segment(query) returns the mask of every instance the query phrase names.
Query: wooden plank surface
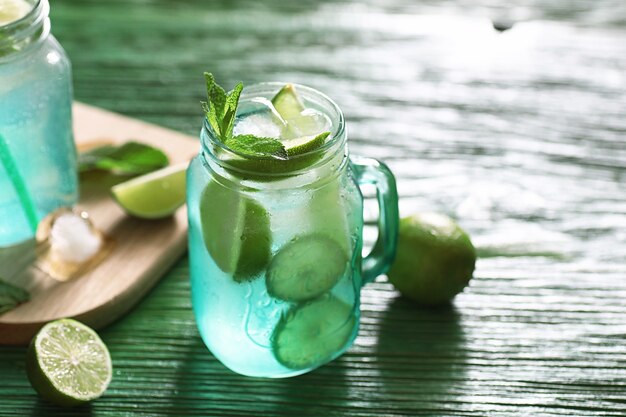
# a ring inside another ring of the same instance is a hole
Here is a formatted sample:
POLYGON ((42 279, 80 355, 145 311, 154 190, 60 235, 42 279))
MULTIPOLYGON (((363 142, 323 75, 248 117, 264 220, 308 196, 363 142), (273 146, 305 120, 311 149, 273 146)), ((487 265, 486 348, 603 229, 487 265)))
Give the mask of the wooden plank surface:
POLYGON ((86 1, 54 0, 52 29, 73 59, 76 99, 194 135, 199 131, 203 70, 213 71, 221 83, 285 80, 311 85, 333 96, 346 114, 352 152, 384 159, 397 175, 403 215, 418 209, 451 213, 471 234, 481 253, 472 285, 456 299, 453 308, 434 311, 418 309, 400 299, 383 277, 363 291, 363 325, 353 348, 338 360, 310 374, 289 380, 263 380, 240 377, 226 370, 205 349, 196 331, 190 306, 187 262, 184 258, 133 312, 100 333, 111 349, 115 370, 112 384, 105 397, 82 409, 59 410, 37 399, 24 377, 23 348, 0 348, 0 416, 34 416, 253 416, 626 416, 626 392, 626 11, 621 1, 490 2, 389 0, 267 1, 136 0, 86 1), (503 34, 493 30, 489 18, 521 20, 503 34))
MULTIPOLYGON (((48 321, 71 316, 97 329, 110 323, 125 314, 167 272, 186 250, 187 221, 185 208, 181 207, 174 216, 158 221, 148 221, 131 218, 115 203, 110 194, 110 185, 123 179, 100 173, 90 173, 81 177, 80 200, 76 210, 87 212, 96 228, 105 235, 104 258, 74 279, 64 282, 52 279, 46 266, 45 258, 41 252, 36 262, 34 242, 6 250, 0 250, 0 275, 9 282, 29 291, 31 300, 0 316, 0 344, 27 345, 36 332, 48 321)), ((113 144, 122 143, 131 139, 155 146, 167 153, 171 165, 186 164, 198 151, 200 143, 192 138, 170 130, 79 103, 73 107, 74 135, 79 148, 106 141, 113 144)))

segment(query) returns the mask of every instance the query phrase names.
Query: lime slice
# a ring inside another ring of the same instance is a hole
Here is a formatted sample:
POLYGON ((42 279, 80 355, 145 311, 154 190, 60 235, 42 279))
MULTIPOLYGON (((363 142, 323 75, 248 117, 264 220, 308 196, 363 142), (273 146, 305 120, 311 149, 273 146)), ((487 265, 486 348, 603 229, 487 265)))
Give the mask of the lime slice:
POLYGON ((467 286, 473 274, 476 260, 476 252, 467 233, 447 216, 433 213, 417 213, 400 220, 399 237, 396 258, 388 273, 389 280, 404 296, 422 305, 433 306, 447 303, 467 286))
POLYGON ((284 140, 283 143, 288 156, 294 156, 299 155, 313 151, 321 146, 325 143, 326 139, 330 134, 330 132, 325 132, 318 135, 312 135, 299 137, 297 138, 284 140))
POLYGON ((28 377, 34 389, 44 398, 59 405, 68 406, 76 405, 96 399, 102 395, 110 383, 112 376, 112 367, 111 360, 107 347, 93 330, 81 323, 70 319, 63 319, 49 323, 43 327, 33 339, 28 349, 26 367, 28 377))
POLYGON ((221 185, 212 180, 202 193, 200 204, 200 215, 205 245, 211 256, 219 268, 225 273, 232 274, 235 281, 242 282, 251 280, 266 268, 270 261, 271 253, 271 235, 269 215, 259 203, 221 185))
MULTIPOLYGON (((253 158, 235 157, 229 156, 222 158, 224 162, 237 170, 228 170, 235 176, 255 181, 266 182, 284 179, 284 176, 277 176, 274 174, 282 174, 289 173, 301 170, 311 166, 324 156, 322 152, 315 152, 310 154, 284 160, 272 158, 253 158)), ((287 154, 291 157, 313 151, 323 145, 329 132, 325 132, 324 134, 292 139, 284 141, 287 154)))
MULTIPOLYGON (((318 135, 324 131, 326 127, 321 116, 311 109, 307 109, 297 92, 294 84, 287 84, 272 98, 271 103, 277 112, 282 119, 280 124, 284 124, 282 135, 282 139, 289 139, 305 137, 313 137, 318 135)), ((325 142, 323 140, 318 147, 325 142)))
POLYGON ((300 370, 319 366, 339 355, 350 341, 354 334, 356 325, 356 319, 351 306, 333 296, 329 295, 310 302, 293 307, 282 316, 272 335, 272 344, 274 355, 279 362, 288 368, 300 370))
POLYGON ((174 213, 185 201, 186 170, 188 163, 186 163, 164 168, 119 184, 112 187, 111 191, 116 201, 127 213, 136 217, 147 219, 156 219, 165 217, 174 213))
POLYGON ((283 119, 288 120, 296 118, 300 116, 305 107, 301 99, 297 93, 294 84, 286 84, 272 99, 271 101, 277 111, 282 117, 283 119))
MULTIPOLYGON (((282 126, 281 141, 285 147, 288 159, 262 158, 228 157, 224 160, 233 167, 247 172, 244 176, 245 178, 264 182, 280 179, 270 174, 281 174, 301 170, 314 164, 324 155, 320 152, 314 152, 325 144, 330 132, 326 131, 328 123, 324 116, 311 109, 306 109, 293 84, 287 84, 277 93, 271 102, 263 98, 262 102, 270 111, 278 126, 282 126)), ((233 174, 241 176, 240 172, 233 174)))
POLYGON ((345 272, 348 262, 348 257, 342 248, 335 240, 324 235, 315 234, 296 237, 284 246, 280 250, 272 259, 266 275, 266 282, 268 293, 272 296, 283 300, 299 302, 315 298, 327 292, 335 285, 345 272))

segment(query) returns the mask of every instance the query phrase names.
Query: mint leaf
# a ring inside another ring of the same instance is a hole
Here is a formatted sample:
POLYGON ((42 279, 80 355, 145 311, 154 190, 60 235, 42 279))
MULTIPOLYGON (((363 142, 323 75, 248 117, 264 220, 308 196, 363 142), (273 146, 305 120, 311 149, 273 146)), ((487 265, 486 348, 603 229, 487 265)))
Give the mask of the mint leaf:
POLYGON ((144 174, 169 165, 168 157, 159 149, 138 142, 130 141, 119 146, 107 145, 95 148, 79 154, 78 161, 79 172, 83 172, 91 170, 103 170, 110 171, 119 175, 133 175, 144 174))
POLYGON ((230 93, 227 98, 226 102, 226 106, 227 110, 225 112, 222 126, 225 138, 230 138, 232 135, 235 119, 237 109, 241 93, 243 89, 243 85, 240 81, 230 93))
POLYGON ((248 156, 259 157, 272 157, 280 159, 287 159, 287 153, 283 144, 279 140, 272 138, 253 136, 255 135, 238 135, 231 138, 225 142, 225 145, 234 151, 248 156))
POLYGON ((0 280, 0 314, 1 314, 14 308, 18 305, 29 300, 30 296, 28 292, 21 288, 15 286, 4 281, 0 280))
POLYGON ((237 110, 243 86, 241 82, 236 85, 232 91, 226 94, 223 88, 216 84, 214 76, 210 73, 205 72, 204 75, 206 81, 207 95, 207 102, 201 102, 202 108, 206 115, 207 119, 213 130, 218 137, 227 147, 236 152, 246 156, 257 157, 267 157, 281 159, 287 159, 287 153, 284 146, 278 139, 265 137, 260 137, 250 134, 233 136, 233 130, 236 118, 237 110))
POLYGON ((218 85, 215 81, 214 76, 210 73, 205 72, 204 74, 206 82, 207 94, 207 102, 202 103, 202 107, 206 114, 208 120, 211 126, 220 139, 223 141, 227 138, 222 130, 223 121, 226 103, 226 94, 223 88, 218 85))

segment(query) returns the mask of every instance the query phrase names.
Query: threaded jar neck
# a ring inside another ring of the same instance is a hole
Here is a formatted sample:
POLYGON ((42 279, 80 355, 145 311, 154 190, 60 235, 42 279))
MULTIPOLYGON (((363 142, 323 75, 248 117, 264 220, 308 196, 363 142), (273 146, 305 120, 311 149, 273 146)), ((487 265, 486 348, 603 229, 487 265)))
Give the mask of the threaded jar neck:
POLYGON ((0 25, 0 61, 5 61, 13 58, 44 41, 50 33, 49 6, 48 0, 25 0, 28 4, 32 4, 32 7, 28 13, 22 17, 5 25, 0 25))
MULTIPOLYGON (((230 177, 244 179, 257 179, 261 182, 272 182, 275 186, 280 181, 289 179, 289 184, 294 185, 294 179, 300 177, 305 183, 308 176, 310 181, 317 177, 334 174, 336 170, 345 166, 341 161, 347 158, 347 152, 345 124, 343 115, 337 104, 321 92, 305 86, 296 85, 296 89, 305 101, 327 117, 331 121, 330 132, 330 137, 325 144, 311 152, 290 157, 288 166, 297 168, 280 171, 280 163, 276 164, 261 158, 247 157, 227 147, 213 130, 208 120, 204 121, 201 133, 202 151, 204 159, 214 173, 230 177), (308 175, 314 171, 316 175, 308 175)), ((241 96, 238 114, 244 114, 255 98, 262 97, 269 100, 285 85, 281 83, 260 83, 245 88, 241 96)))

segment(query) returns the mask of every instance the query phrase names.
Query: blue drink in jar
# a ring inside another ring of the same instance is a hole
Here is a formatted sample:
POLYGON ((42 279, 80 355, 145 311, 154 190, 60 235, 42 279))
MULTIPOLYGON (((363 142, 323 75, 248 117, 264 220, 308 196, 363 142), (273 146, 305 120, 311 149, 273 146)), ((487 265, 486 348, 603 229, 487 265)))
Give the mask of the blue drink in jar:
POLYGON ((38 222, 50 212, 62 206, 71 206, 78 200, 78 186, 75 149, 72 135, 71 114, 72 92, 70 63, 63 49, 50 33, 49 9, 48 0, 0 0, 0 247, 9 247, 34 237, 38 222))

